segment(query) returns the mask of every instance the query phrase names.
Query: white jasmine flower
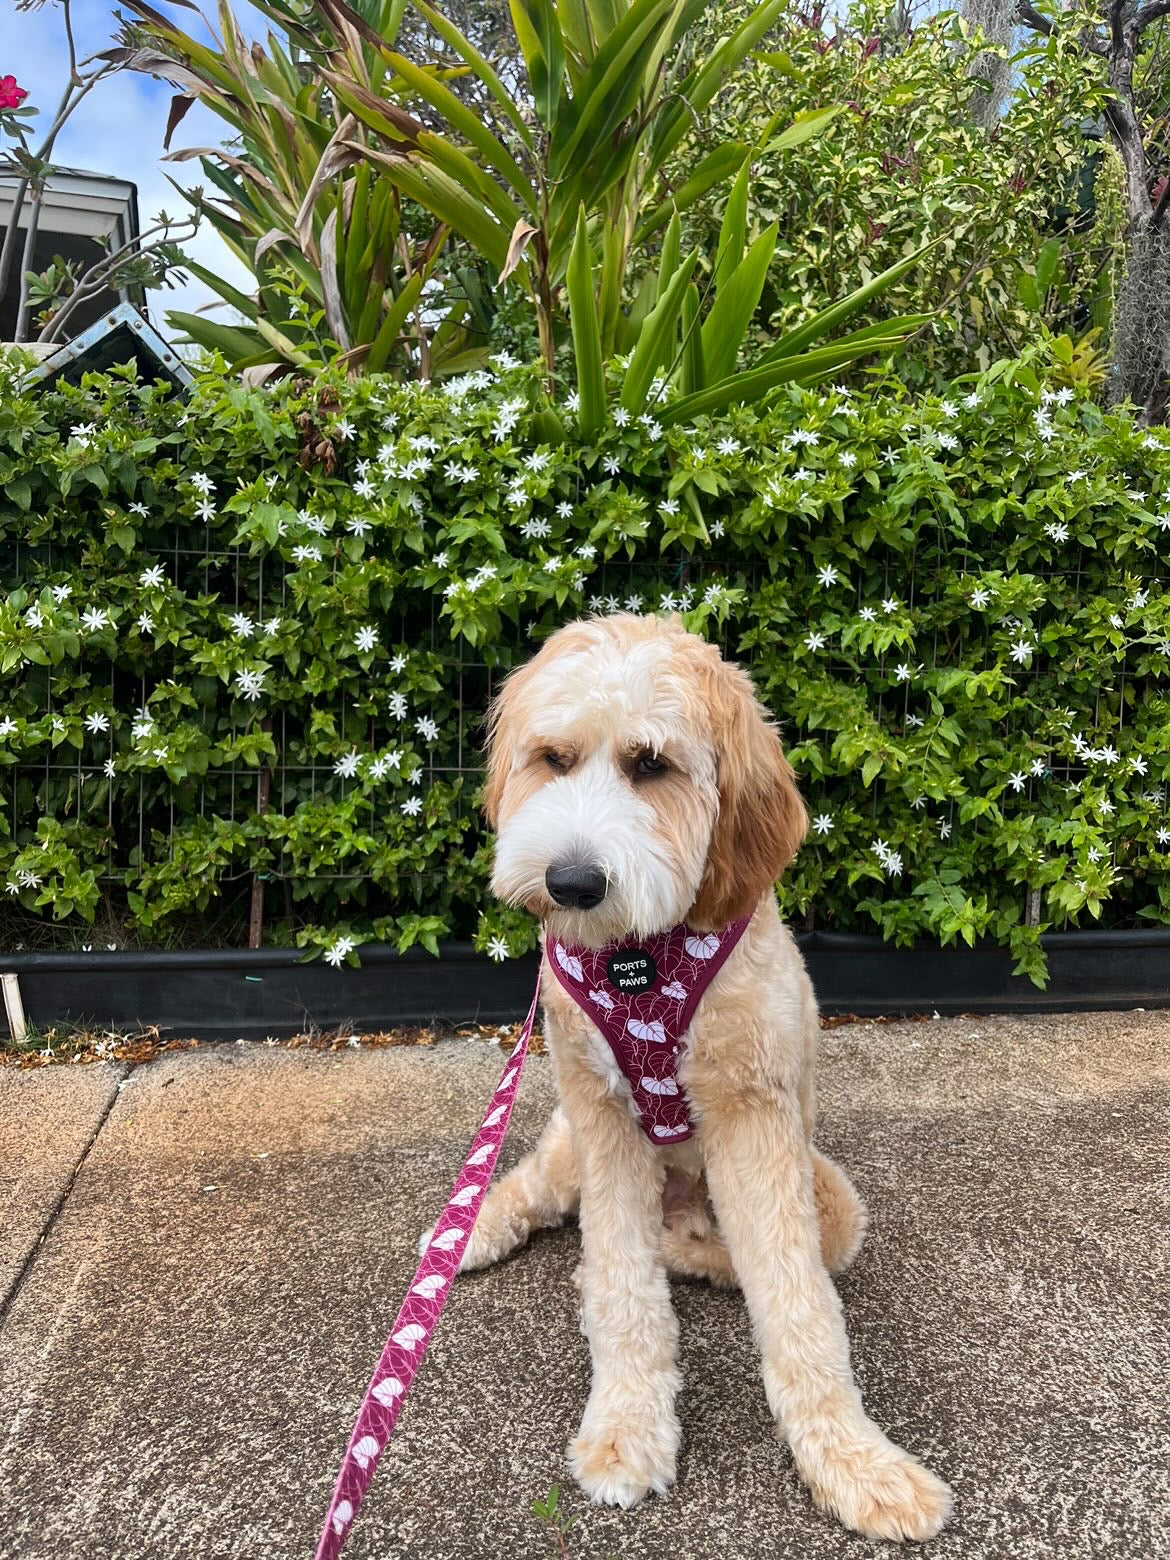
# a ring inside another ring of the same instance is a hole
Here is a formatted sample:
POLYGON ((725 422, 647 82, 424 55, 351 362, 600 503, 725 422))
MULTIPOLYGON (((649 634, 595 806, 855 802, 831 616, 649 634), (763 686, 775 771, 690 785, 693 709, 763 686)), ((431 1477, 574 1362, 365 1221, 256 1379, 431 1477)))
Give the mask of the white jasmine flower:
POLYGON ((293 549, 294 562, 303 563, 309 561, 320 562, 322 557, 320 550, 314 546, 298 546, 293 549))
POLYGON ((905 723, 907 729, 916 729, 921 727, 925 724, 923 718, 917 715, 912 714, 906 716, 905 723))
POLYGON ((1017 793, 1023 791, 1027 776, 1026 772, 1021 771, 1011 774, 1008 782, 1017 793))
POLYGON ((822 650, 826 643, 826 639, 824 635, 816 632, 810 632, 806 637, 803 642, 810 651, 816 652, 822 650))
POLYGON ((883 610, 887 615, 891 615, 898 610, 900 604, 897 598, 893 597, 882 599, 881 605, 883 610))
POLYGON ((1157 842, 1162 845, 1170 844, 1170 831, 1165 826, 1158 829, 1156 836, 1157 842))
POLYGON ((340 967, 345 961, 347 956, 355 947, 354 941, 347 937, 342 937, 333 943, 327 950, 325 954, 326 961, 335 968, 340 967))
POLYGON ((958 409, 954 403, 948 400, 943 400, 940 404, 939 409, 940 413, 946 418, 951 419, 957 415, 958 409))
POLYGON ((815 833, 823 836, 831 832, 834 827, 834 820, 826 813, 821 813, 814 818, 812 822, 812 827, 815 833))
POLYGON ((365 653, 371 651, 377 646, 379 639, 377 630, 369 626, 364 626, 359 629, 355 638, 355 645, 359 652, 365 653))
POLYGON ((435 741, 439 735, 439 728, 432 718, 426 717, 420 717, 415 723, 415 729, 422 737, 429 741, 435 741))
POLYGON ((155 565, 145 570, 140 576, 139 583, 148 587, 161 587, 165 582, 165 571, 161 565, 155 565))
POLYGON ((610 475, 614 475, 618 473, 620 469, 620 462, 617 457, 613 455, 608 455, 603 461, 603 469, 610 475))
POLYGON ((400 652, 390 659, 389 666, 391 671, 398 674, 405 670, 407 663, 407 659, 405 655, 400 652))
POLYGON ((556 506, 556 512, 558 516, 564 519, 570 518, 573 513, 573 504, 567 501, 561 501, 556 506))
POLYGON ((0 722, 0 737, 6 737, 18 729, 17 724, 11 716, 7 715, 0 722))
POLYGON ((81 621, 83 626, 89 631, 98 631, 111 625, 110 621, 105 611, 89 607, 83 615, 81 621))
POLYGON ((198 472, 191 475, 188 479, 192 487, 205 496, 210 494, 214 488, 214 482, 206 473, 198 472))
POLYGON ((911 667, 906 663, 900 663, 896 668, 895 676, 898 682, 904 682, 909 680, 912 674, 911 667))
POLYGON ((72 587, 66 584, 52 587, 52 594, 56 603, 59 605, 72 595, 72 587))
POLYGON ((718 453, 729 456, 738 453, 742 447, 739 441, 729 436, 721 440, 716 447, 718 453))
POLYGON ((1144 776, 1147 772, 1148 765, 1146 760, 1142 757, 1138 756, 1131 759, 1130 764, 1131 772, 1144 776))
POLYGON ((334 762, 334 775, 343 778, 352 778, 357 775, 360 763, 360 755, 355 749, 348 754, 344 755, 334 762))
POLYGON ((346 442, 353 438, 355 431, 354 424, 347 420, 341 420, 335 426, 334 432, 337 438, 343 442, 346 442))
POLYGON ((152 750, 152 755, 159 763, 164 765, 168 762, 169 756, 168 749, 163 745, 152 750))
POLYGON ((1046 761, 1042 758, 1036 758, 1031 765, 1031 774, 1036 777, 1042 777, 1046 769, 1046 761))
POLYGON ((813 473, 807 468, 801 467, 792 473, 792 480, 796 482, 809 482, 813 480, 813 473))
POLYGON ((353 484, 353 491, 355 495, 367 501, 374 500, 376 490, 371 480, 367 477, 363 477, 353 484))
POLYGON ((977 609, 981 609, 987 606, 992 597, 992 593, 989 589, 982 587, 978 587, 972 594, 970 601, 971 606, 977 609))
POLYGON ((1011 645, 1011 658, 1021 665, 1032 656, 1034 647, 1022 638, 1011 645))
POLYGON ((417 785, 421 782, 423 771, 419 766, 411 770, 407 776, 408 783, 412 785, 417 785))
POLYGON ((972 392, 963 398, 963 404, 966 409, 973 410, 977 408, 981 402, 978 393, 972 392))
POLYGON ((400 805, 400 810, 405 816, 415 817, 421 812, 422 804, 421 798, 416 795, 413 795, 404 800, 400 805))
POLYGON ((830 564, 826 564, 819 569, 817 577, 820 584, 826 587, 831 586, 837 582, 840 577, 836 568, 830 564))
POLYGON ((38 604, 35 603, 27 609, 25 620, 28 626, 33 629, 37 629, 44 625, 44 616, 38 604))
POLYGON ((231 616, 230 621, 231 626, 238 636, 245 638, 251 638, 255 633, 255 623, 245 614, 237 612, 231 616))
POLYGON ((617 427, 623 428, 629 424, 630 420, 630 413, 623 407, 619 406, 614 409, 613 416, 613 421, 617 427))
POLYGON ((275 616, 262 625, 262 630, 265 637, 272 637, 278 632, 281 626, 282 620, 279 616, 275 616))
POLYGON ((859 617, 860 621, 870 623, 875 622, 877 617, 876 610, 871 607, 866 607, 859 610, 859 617))
POLYGON ((264 672, 244 669, 238 673, 235 680, 238 693, 249 702, 255 701, 264 690, 265 676, 264 672))
POLYGON ((108 716, 100 712, 94 712, 85 717, 85 727, 92 733, 103 733, 109 730, 110 724, 108 716))
POLYGON ((551 530, 550 523, 545 519, 537 517, 528 520, 520 528, 522 536, 526 539, 542 539, 548 536, 551 530))
POLYGON ((446 567, 448 562, 448 554, 446 550, 442 550, 434 555, 432 562, 434 566, 441 569, 446 567))
POLYGON ((857 463, 857 456, 852 452, 847 450, 840 453, 838 457, 839 464, 848 470, 853 468, 857 463))
POLYGON ((884 859, 882 864, 888 876, 895 877, 901 876, 903 871, 903 861, 899 852, 892 852, 884 859))
POLYGON ((1068 540, 1069 534, 1069 527, 1063 523, 1048 523, 1044 528, 1046 533, 1054 540, 1062 543, 1068 540))
POLYGON ((107 778, 113 778, 116 773, 116 767, 114 759, 110 758, 105 761, 103 768, 104 773, 107 778))
POLYGON ((678 514, 680 505, 677 500, 671 499, 667 499, 660 504, 659 509, 660 513, 668 517, 672 517, 678 514))
POLYGON ((633 613, 638 613, 642 611, 643 605, 643 597, 639 594, 633 594, 626 598, 624 605, 626 611, 633 613))
POLYGON ((577 556, 586 560, 591 560, 596 554, 596 549, 591 543, 584 543, 576 549, 577 556))
POLYGON ((945 841, 949 838, 952 831, 952 825, 947 821, 943 820, 939 822, 939 834, 941 839, 945 841))
POLYGON ((710 530, 710 535, 716 539, 720 539, 724 536, 725 530, 724 522, 717 519, 711 523, 710 530))
POLYGON ((487 953, 494 961, 503 961, 509 957, 509 949, 506 941, 498 936, 493 936, 487 946, 487 953))

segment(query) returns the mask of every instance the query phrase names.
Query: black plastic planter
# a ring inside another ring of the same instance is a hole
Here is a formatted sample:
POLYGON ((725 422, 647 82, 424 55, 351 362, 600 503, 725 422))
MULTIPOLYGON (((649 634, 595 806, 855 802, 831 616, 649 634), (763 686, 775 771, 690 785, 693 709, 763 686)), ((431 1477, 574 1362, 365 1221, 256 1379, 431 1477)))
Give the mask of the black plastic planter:
MULTIPOLYGON (((172 1035, 210 1040, 291 1036, 312 1026, 327 1030, 347 1022, 358 1033, 411 1024, 519 1021, 528 1008, 537 966, 535 955, 497 965, 465 944, 448 944, 438 959, 415 949, 402 956, 384 948, 363 948, 361 969, 334 969, 320 961, 304 965, 297 950, 220 951, 160 953, 0 954, 0 972, 15 973, 27 1021, 42 1031, 66 1022, 122 1032, 151 1024, 172 1035)), ((1044 938, 1051 978, 1045 992, 1011 973, 1012 959, 1001 947, 902 950, 869 936, 815 932, 798 937, 824 1013, 870 1016, 921 1013, 1064 1011, 1170 1006, 1170 930, 1052 933, 1044 938)))

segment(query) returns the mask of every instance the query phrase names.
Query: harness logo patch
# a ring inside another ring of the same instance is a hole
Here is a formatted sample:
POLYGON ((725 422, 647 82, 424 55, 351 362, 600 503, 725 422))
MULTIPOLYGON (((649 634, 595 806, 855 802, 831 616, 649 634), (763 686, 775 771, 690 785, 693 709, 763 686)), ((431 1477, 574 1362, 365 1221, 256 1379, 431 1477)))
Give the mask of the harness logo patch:
POLYGON ((638 949, 623 949, 612 955, 607 962, 607 975, 615 989, 625 992, 637 992, 646 990, 654 984, 657 978, 657 967, 653 958, 648 952, 638 949))

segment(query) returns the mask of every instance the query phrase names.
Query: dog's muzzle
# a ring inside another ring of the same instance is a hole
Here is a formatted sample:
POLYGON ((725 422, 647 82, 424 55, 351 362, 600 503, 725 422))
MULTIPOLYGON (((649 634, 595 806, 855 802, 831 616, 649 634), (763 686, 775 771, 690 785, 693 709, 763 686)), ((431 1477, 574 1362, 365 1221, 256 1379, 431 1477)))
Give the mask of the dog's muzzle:
POLYGON ((608 886, 605 873, 599 867, 580 863, 563 863, 550 866, 546 871, 545 880, 549 895, 557 905, 565 909, 586 910, 594 908, 605 898, 608 886))

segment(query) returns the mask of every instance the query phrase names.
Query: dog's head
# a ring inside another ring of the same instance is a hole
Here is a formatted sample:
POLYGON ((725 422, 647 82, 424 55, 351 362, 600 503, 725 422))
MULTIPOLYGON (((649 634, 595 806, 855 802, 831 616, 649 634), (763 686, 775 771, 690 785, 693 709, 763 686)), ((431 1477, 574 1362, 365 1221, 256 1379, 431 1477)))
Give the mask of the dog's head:
POLYGON ((758 703, 747 675, 675 619, 616 615, 572 624, 553 635, 534 658, 508 678, 491 710, 486 812, 498 835, 492 886, 501 899, 526 906, 565 942, 595 947, 629 936, 648 937, 685 921, 696 929, 715 929, 752 910, 795 853, 806 831, 807 816, 776 730, 758 703))

